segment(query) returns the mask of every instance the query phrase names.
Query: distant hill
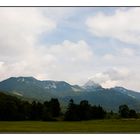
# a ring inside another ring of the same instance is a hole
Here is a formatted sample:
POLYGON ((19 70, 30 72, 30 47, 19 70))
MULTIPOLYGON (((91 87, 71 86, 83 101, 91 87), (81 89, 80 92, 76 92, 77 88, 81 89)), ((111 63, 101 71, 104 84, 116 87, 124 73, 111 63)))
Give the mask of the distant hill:
POLYGON ((41 81, 36 79, 32 77, 12 77, 10 78, 5 80, 1 82, 0 83, 0 90, 21 98, 31 98, 44 101, 45 100, 49 100, 54 97, 59 99, 62 104, 66 106, 71 98, 75 100, 74 101, 78 103, 82 100, 87 100, 92 104, 98 105, 99 104, 109 110, 113 110, 117 111, 118 108, 120 104, 126 104, 132 108, 137 109, 135 110, 140 111, 140 93, 130 90, 128 90, 122 87, 116 87, 108 89, 103 88, 98 84, 92 81, 88 81, 84 86, 72 85, 64 81, 55 81, 49 80, 41 81))

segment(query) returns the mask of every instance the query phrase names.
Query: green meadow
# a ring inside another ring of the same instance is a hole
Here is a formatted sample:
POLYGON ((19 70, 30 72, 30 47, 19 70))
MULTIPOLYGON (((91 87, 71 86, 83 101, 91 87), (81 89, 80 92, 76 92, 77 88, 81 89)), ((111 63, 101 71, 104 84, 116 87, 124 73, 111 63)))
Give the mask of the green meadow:
POLYGON ((34 121, 8 121, 10 122, 5 121, 1 121, 0 124, 0 132, 3 133, 140 133, 140 120, 138 119, 106 119, 104 120, 98 120, 86 121, 68 122, 62 121, 52 122, 34 121))

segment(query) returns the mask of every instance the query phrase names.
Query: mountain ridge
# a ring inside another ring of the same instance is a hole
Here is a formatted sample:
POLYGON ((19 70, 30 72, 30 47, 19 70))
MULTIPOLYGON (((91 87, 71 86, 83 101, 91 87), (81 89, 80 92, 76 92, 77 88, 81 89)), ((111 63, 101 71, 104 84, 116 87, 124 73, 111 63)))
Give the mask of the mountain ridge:
POLYGON ((8 92, 10 94, 22 97, 32 98, 40 100, 49 100, 52 98, 57 98, 64 104, 68 104, 68 102, 71 98, 75 100, 76 103, 80 102, 80 100, 88 100, 91 104, 100 105, 98 104, 105 106, 108 110, 113 110, 117 109, 120 104, 127 104, 133 108, 137 110, 139 109, 140 101, 140 96, 139 92, 137 92, 123 88, 124 87, 116 87, 108 89, 103 88, 102 86, 92 81, 88 81, 85 85, 81 86, 77 85, 72 85, 64 81, 43 80, 37 80, 36 78, 32 77, 24 77, 20 76, 22 77, 11 77, 7 79, 0 82, 0 91, 8 92))
POLYGON ((131 91, 138 93, 140 93, 139 91, 132 90, 124 87, 119 86, 115 86, 110 88, 104 88, 98 83, 94 82, 94 80, 88 80, 85 84, 80 86, 81 85, 75 84, 70 84, 67 82, 62 80, 58 81, 60 80, 49 80, 51 79, 45 80, 40 80, 36 78, 35 78, 32 76, 21 76, 17 77, 10 77, 6 79, 0 81, 0 83, 4 82, 5 81, 13 79, 17 79, 19 82, 21 80, 23 82, 25 81, 22 79, 26 79, 27 81, 27 79, 31 81, 35 80, 33 81, 45 82, 60 83, 60 82, 68 84, 71 86, 75 86, 73 87, 77 86, 80 87, 84 89, 87 87, 91 87, 90 86, 95 88, 99 88, 97 87, 104 89, 117 89, 115 88, 119 89, 123 89, 131 91))

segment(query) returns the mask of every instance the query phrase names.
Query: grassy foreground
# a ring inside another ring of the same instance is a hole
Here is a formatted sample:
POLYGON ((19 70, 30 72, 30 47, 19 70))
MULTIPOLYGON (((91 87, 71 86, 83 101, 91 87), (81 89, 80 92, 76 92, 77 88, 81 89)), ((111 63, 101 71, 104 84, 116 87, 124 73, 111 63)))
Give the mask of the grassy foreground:
POLYGON ((71 122, 66 122, 62 121, 54 122, 50 122, 32 121, 24 121, 4 122, 0 122, 0 133, 140 133, 140 120, 135 120, 136 119, 132 120, 95 120, 89 121, 71 122))

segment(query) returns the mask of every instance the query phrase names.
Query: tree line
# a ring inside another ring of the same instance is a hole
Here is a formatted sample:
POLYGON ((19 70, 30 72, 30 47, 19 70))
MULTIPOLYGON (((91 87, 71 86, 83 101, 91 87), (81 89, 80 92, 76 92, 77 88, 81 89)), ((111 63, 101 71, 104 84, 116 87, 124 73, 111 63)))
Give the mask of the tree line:
MULTIPOLYGON (((67 109, 65 113, 62 113, 59 101, 55 98, 53 98, 49 101, 46 101, 42 103, 40 102, 35 101, 31 102, 21 100, 13 96, 7 95, 3 93, 0 92, 0 120, 3 121, 18 121, 22 120, 47 121, 55 121, 60 119, 58 118, 62 118, 62 120, 69 121, 92 120, 90 119, 105 119, 108 113, 102 106, 90 105, 87 100, 84 100, 79 103, 80 104, 75 104, 73 100, 71 99, 69 102, 67 109)), ((119 110, 118 113, 121 118, 137 118, 138 116, 135 110, 131 109, 126 105, 123 105, 119 106, 119 110)), ((113 114, 113 113, 114 112, 110 113, 113 114)))
POLYGON ((59 116, 61 111, 60 106, 58 99, 51 99, 50 101, 46 101, 43 103, 35 101, 31 102, 31 103, 27 101, 23 101, 15 97, 1 93, 0 94, 0 120, 16 120, 14 121, 21 120, 54 120, 54 118, 59 116))
POLYGON ((65 114, 65 120, 72 121, 88 120, 93 119, 101 119, 105 118, 106 112, 100 105, 98 106, 91 106, 88 102, 87 100, 84 100, 79 103, 81 104, 75 104, 73 100, 71 99, 68 106, 67 110, 65 114))

